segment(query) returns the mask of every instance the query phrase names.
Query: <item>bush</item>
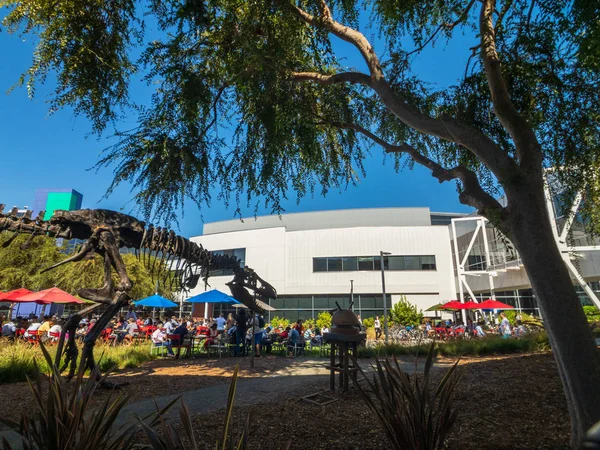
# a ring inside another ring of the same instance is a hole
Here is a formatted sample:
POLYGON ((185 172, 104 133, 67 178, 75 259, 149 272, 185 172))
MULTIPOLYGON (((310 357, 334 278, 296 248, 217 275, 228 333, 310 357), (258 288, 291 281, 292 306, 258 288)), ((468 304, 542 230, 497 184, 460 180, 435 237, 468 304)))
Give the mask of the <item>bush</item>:
POLYGON ((362 321, 364 327, 368 328, 366 329, 373 328, 374 328, 374 317, 370 317, 372 318, 367 318, 362 321))
POLYGON ((290 322, 288 319, 282 318, 276 316, 271 319, 271 326, 275 329, 280 329, 278 328, 284 329, 289 326, 290 322))
POLYGON ((390 313, 390 318, 393 323, 404 326, 417 326, 421 324, 423 320, 423 315, 422 311, 418 310, 416 306, 408 302, 404 296, 401 296, 400 301, 392 306, 390 313))
MULTIPOLYGON (((438 355, 454 357, 465 356, 478 356, 494 354, 504 354, 543 351, 549 350, 549 342, 545 333, 540 333, 517 339, 504 339, 498 336, 489 336, 482 338, 466 339, 459 339, 455 341, 445 342, 436 342, 434 345, 434 354, 438 355)), ((426 354, 429 347, 428 345, 409 346, 394 343, 371 347, 358 347, 358 357, 363 358, 370 358, 395 355, 399 356, 404 355, 416 356, 426 354)))
POLYGON ((371 381, 363 374, 367 384, 367 388, 354 381, 368 407, 380 421, 393 449, 436 450, 444 447, 446 438, 456 421, 458 413, 454 403, 454 395, 455 389, 463 373, 463 369, 458 367, 458 360, 438 382, 434 383, 429 376, 433 364, 434 348, 433 343, 429 349, 422 377, 416 373, 411 376, 402 370, 395 357, 392 362, 388 357, 384 361, 376 360, 376 371, 371 381))
POLYGON ((589 306, 583 306, 583 310, 589 323, 592 323, 600 321, 600 310, 598 310, 595 306, 591 306, 587 305, 589 306))
POLYGON ((312 330, 314 330, 315 326, 315 320, 311 318, 312 319, 308 319, 304 320, 303 325, 304 323, 304 329, 308 329, 309 328, 312 330))
POLYGON ((322 330, 322 329, 326 327, 330 329, 331 328, 332 320, 332 315, 328 312, 325 311, 320 313, 319 312, 316 322, 317 327, 322 330))

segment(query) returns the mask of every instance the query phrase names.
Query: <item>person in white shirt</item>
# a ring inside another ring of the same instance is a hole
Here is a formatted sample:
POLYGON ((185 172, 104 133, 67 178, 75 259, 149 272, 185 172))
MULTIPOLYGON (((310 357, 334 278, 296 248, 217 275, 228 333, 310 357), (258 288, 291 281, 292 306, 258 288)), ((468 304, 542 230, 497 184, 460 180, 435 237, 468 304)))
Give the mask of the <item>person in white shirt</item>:
POLYGON ((223 315, 224 314, 220 314, 218 318, 215 320, 217 324, 217 330, 219 334, 222 334, 224 332, 225 328, 226 320, 223 315))
POLYGON ((31 332, 33 331, 37 331, 41 326, 41 323, 37 322, 34 322, 29 326, 24 334, 25 339, 26 338, 31 336, 31 332))
POLYGON ((374 322, 374 327, 376 335, 376 339, 378 339, 381 337, 382 333, 380 320, 378 316, 376 316, 374 322))
MULTIPOLYGON (((168 320, 167 320, 164 325, 165 332, 167 335, 172 334, 175 327, 174 326, 172 321, 168 320)), ((159 327, 160 329, 160 324, 159 327)))
POLYGON ((153 333, 151 337, 154 346, 159 347, 166 347, 168 352, 169 356, 175 356, 170 343, 167 339, 166 334, 162 330, 163 325, 160 321, 157 325, 157 329, 153 333))
POLYGON ((52 325, 49 330, 48 335, 49 339, 53 342, 57 342, 60 338, 60 334, 62 330, 62 323, 63 322, 59 321, 52 325))
POLYGON ((2 326, 2 336, 7 337, 14 337, 16 332, 16 325, 10 320, 3 325, 2 326))
POLYGON ((511 335, 511 328, 510 323, 505 314, 501 312, 501 317, 502 319, 500 324, 500 328, 502 335, 502 337, 506 339, 510 337, 511 335))

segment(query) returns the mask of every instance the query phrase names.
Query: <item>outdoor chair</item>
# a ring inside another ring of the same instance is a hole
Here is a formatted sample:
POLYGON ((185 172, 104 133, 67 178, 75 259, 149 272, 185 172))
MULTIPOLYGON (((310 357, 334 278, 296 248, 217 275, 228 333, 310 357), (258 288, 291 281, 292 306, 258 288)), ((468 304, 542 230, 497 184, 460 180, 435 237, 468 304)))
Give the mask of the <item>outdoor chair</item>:
POLYGON ((177 348, 176 358, 180 357, 181 350, 182 348, 186 349, 186 356, 190 357, 191 349, 191 340, 186 342, 181 343, 180 334, 171 334, 167 336, 167 337, 171 343, 171 346, 173 349, 177 348))
POLYGON ((153 355, 155 350, 156 351, 157 351, 158 356, 165 356, 167 353, 167 347, 164 345, 158 345, 151 341, 150 354, 153 355))
POLYGON ((229 347, 226 343, 222 343, 219 339, 215 343, 207 346, 207 353, 210 358, 211 354, 215 353, 217 354, 220 360, 224 352, 226 355, 229 351, 229 347))
POLYGON ((57 344, 60 338, 60 332, 49 332, 49 337, 48 344, 57 344))
POLYGON ((32 331, 28 332, 28 336, 26 337, 26 341, 31 344, 34 345, 35 345, 39 344, 39 340, 40 334, 37 330, 32 331))
POLYGON ((293 353, 295 357, 299 355, 297 354, 303 354, 304 352, 304 344, 300 342, 296 342, 294 343, 288 342, 287 347, 287 349, 288 353, 293 353))

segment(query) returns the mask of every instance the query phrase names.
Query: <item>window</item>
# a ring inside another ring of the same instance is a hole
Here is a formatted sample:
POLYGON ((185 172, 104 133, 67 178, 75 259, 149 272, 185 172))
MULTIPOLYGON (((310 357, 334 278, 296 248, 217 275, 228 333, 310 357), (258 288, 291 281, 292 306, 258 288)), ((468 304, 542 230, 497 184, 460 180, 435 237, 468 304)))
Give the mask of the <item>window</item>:
MULTIPOLYGON (((238 259, 241 267, 243 268, 245 265, 246 248, 239 248, 237 249, 218 250, 212 251, 213 254, 218 255, 222 255, 234 257, 238 259)), ((233 275, 233 270, 229 269, 218 269, 210 271, 210 276, 226 276, 233 275)))
POLYGON ((329 272, 338 271, 342 271, 343 267, 342 258, 327 258, 327 271, 329 272))
POLYGON ((373 269, 373 257, 358 257, 358 270, 361 271, 372 271, 373 269))
POLYGON ((436 270, 436 265, 435 256, 431 255, 432 256, 421 256, 420 259, 421 266, 421 270, 436 270))
POLYGON ((327 270, 327 258, 313 258, 313 272, 326 272, 327 270))
POLYGON ((343 271, 356 271, 358 270, 358 266, 357 257, 345 257, 343 258, 342 259, 343 271))
MULTIPOLYGON (((381 271, 381 256, 345 256, 343 257, 325 257, 313 258, 313 272, 364 271, 381 271)), ((409 271, 436 270, 436 264, 435 255, 407 255, 405 256, 397 255, 383 257, 384 269, 392 271, 409 271)))

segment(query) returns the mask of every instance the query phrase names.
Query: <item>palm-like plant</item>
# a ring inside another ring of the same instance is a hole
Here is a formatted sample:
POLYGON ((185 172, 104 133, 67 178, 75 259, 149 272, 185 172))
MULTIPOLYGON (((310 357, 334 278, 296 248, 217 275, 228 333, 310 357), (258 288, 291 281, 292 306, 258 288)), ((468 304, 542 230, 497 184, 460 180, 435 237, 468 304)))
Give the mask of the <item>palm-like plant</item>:
MULTIPOLYGON (((86 450, 91 449, 118 450, 130 448, 135 434, 133 425, 123 427, 115 432, 111 431, 119 413, 128 401, 128 397, 120 394, 114 399, 108 398, 101 407, 92 413, 89 412, 90 402, 96 390, 104 380, 105 377, 94 371, 86 380, 81 372, 74 382, 68 383, 63 379, 47 350, 41 345, 42 352, 51 370, 50 375, 45 381, 38 369, 32 379, 27 378, 35 401, 30 412, 22 416, 19 422, 0 416, 0 421, 21 435, 23 448, 34 450, 86 450), (47 394, 44 394, 44 384, 47 384, 47 394)), ((13 449, 4 437, 2 444, 4 450, 13 449)))
POLYGON ((439 382, 435 383, 430 375, 433 364, 434 347, 432 345, 428 353, 422 377, 415 372, 412 377, 401 368, 395 356, 391 359, 377 360, 372 381, 366 375, 367 388, 355 382, 367 406, 373 411, 385 430, 393 449, 434 450, 442 448, 448 434, 456 420, 458 412, 454 406, 454 392, 463 372, 458 366, 458 361, 446 372, 439 382))

